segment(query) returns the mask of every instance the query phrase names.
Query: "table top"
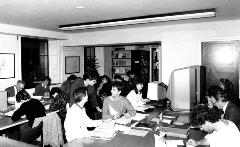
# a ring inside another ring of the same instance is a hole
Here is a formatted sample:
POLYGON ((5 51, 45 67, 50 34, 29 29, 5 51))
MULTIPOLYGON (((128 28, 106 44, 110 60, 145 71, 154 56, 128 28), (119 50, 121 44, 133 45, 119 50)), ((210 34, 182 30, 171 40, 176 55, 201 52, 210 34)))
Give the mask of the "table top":
POLYGON ((65 144, 64 147, 77 147, 75 146, 82 147, 114 147, 112 146, 119 147, 117 146, 126 147, 155 147, 155 142, 154 135, 152 131, 149 131, 144 137, 131 135, 121 133, 119 130, 116 135, 110 140, 106 140, 94 138, 83 138, 75 139, 65 144))
POLYGON ((0 146, 7 147, 37 147, 37 146, 29 144, 22 142, 7 138, 0 137, 0 146))
MULTIPOLYGON (((25 118, 21 118, 20 120, 14 122, 13 120, 12 122, 11 116, 1 115, 0 118, 0 131, 13 127, 19 125, 23 124, 27 122, 29 121, 25 118)), ((42 102, 44 106, 50 104, 50 100, 43 100, 45 101, 40 101, 42 102)), ((46 110, 46 112, 47 114, 52 113, 48 110, 46 110)))
MULTIPOLYGON (((99 147, 107 147, 114 146, 119 147, 117 146, 126 147, 144 147, 155 146, 155 140, 154 135, 156 127, 157 127, 163 124, 159 124, 150 120, 152 120, 152 118, 156 118, 167 108, 161 107, 155 107, 155 110, 150 112, 145 112, 145 114, 149 114, 148 116, 141 120, 140 121, 132 120, 132 123, 127 125, 129 127, 133 124, 137 122, 141 122, 150 124, 154 124, 153 127, 148 130, 149 132, 143 137, 125 134, 121 133, 118 132, 115 136, 115 137, 110 140, 105 140, 93 138, 89 138, 75 139, 71 141, 64 145, 64 147, 73 147, 77 146, 82 147, 90 147, 94 146, 99 147)), ((143 128, 133 127, 133 129, 141 129, 143 128)), ((188 114, 179 114, 182 115, 187 115, 188 117, 188 114)), ((141 113, 143 112, 139 112, 137 113, 141 113)), ((175 139, 177 138, 172 138, 175 139)))

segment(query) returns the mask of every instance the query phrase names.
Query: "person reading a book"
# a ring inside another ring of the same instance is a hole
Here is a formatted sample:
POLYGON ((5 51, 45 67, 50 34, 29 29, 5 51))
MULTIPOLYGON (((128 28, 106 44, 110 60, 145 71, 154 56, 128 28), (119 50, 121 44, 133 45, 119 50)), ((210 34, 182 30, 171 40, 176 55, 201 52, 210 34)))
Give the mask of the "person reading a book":
POLYGON ((113 82, 112 86, 112 90, 111 91, 112 95, 104 99, 103 106, 102 117, 104 120, 108 119, 112 119, 114 120, 123 117, 128 118, 132 117, 136 115, 136 111, 133 107, 129 101, 129 100, 122 96, 121 97, 121 93, 123 89, 123 84, 120 82, 116 82, 118 81, 114 82, 113 82))
POLYGON ((86 111, 84 105, 88 100, 87 88, 85 87, 80 87, 75 90, 73 94, 75 102, 67 111, 67 112, 64 124, 66 138, 68 142, 76 138, 90 137, 92 135, 92 131, 88 131, 87 127, 96 127, 102 124, 102 120, 93 120, 88 117, 86 113, 86 111))
POLYGON ((150 100, 146 99, 143 99, 142 95, 143 85, 143 80, 141 79, 136 79, 135 82, 135 88, 129 92, 129 95, 128 93, 127 98, 130 102, 136 111, 137 109, 137 107, 141 106, 145 104, 146 104, 146 102, 150 100))
POLYGON ((205 138, 199 141, 196 141, 192 139, 189 139, 186 143, 187 146, 209 145, 212 147, 224 147, 228 146, 235 147, 239 146, 240 134, 235 124, 229 120, 221 119, 221 111, 218 109, 212 109, 207 106, 203 105, 196 105, 198 106, 194 107, 191 113, 190 120, 191 118, 191 125, 195 126, 199 126, 201 130, 205 131, 208 133, 205 137, 205 138))

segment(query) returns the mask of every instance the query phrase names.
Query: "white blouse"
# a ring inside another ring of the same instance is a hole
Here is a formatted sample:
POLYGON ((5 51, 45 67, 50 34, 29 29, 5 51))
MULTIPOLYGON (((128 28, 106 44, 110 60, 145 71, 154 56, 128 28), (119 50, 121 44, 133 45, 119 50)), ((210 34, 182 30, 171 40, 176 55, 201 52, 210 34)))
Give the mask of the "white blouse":
POLYGON ((136 90, 131 90, 127 96, 127 98, 130 102, 134 108, 135 109, 139 106, 145 105, 144 104, 144 102, 142 97, 142 93, 138 93, 138 94, 134 91, 136 90))

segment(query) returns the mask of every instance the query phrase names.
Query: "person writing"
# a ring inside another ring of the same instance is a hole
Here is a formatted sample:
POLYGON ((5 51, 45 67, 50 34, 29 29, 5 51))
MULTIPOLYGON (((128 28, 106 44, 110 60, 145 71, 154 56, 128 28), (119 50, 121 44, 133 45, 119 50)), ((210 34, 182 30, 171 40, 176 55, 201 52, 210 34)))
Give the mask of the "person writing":
POLYGON ((221 111, 218 109, 212 109, 205 105, 198 105, 192 110, 190 118, 191 122, 192 125, 200 127, 200 128, 208 133, 205 137, 205 138, 199 141, 196 141, 192 139, 190 139, 186 142, 186 146, 189 147, 201 145, 209 145, 212 147, 228 147, 226 146, 233 147, 239 147, 240 133, 238 129, 234 123, 228 120, 222 119, 221 118, 221 111))
POLYGON ((75 90, 73 95, 75 103, 67 110, 67 114, 66 117, 64 124, 66 138, 68 142, 76 138, 80 138, 87 137, 91 136, 92 131, 88 131, 87 127, 95 127, 99 126, 102 122, 102 120, 93 120, 88 117, 85 110, 84 105, 88 100, 88 96, 86 87, 80 87, 75 90))
POLYGON ((112 86, 112 90, 111 91, 112 95, 104 99, 103 105, 102 118, 105 119, 117 119, 121 117, 125 117, 128 118, 132 117, 136 115, 136 111, 135 110, 129 101, 124 97, 120 95, 123 89, 123 84, 120 82, 113 82, 112 86))

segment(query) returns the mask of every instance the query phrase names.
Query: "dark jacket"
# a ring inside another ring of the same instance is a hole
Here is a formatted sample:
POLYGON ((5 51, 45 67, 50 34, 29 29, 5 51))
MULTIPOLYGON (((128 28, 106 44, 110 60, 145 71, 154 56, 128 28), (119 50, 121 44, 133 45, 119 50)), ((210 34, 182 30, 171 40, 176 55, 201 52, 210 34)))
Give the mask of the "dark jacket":
POLYGON ((29 121, 28 123, 30 127, 31 127, 35 119, 36 118, 46 116, 45 109, 45 108, 39 100, 35 99, 31 99, 28 101, 23 103, 20 107, 20 108, 15 111, 11 118, 12 118, 13 121, 17 121, 20 120, 23 115, 26 115, 26 117, 29 121))
POLYGON ((37 96, 45 96, 43 95, 47 92, 50 92, 50 88, 48 85, 45 89, 42 85, 42 83, 40 83, 35 87, 35 91, 34 95, 37 96))
POLYGON ((226 109, 225 114, 224 112, 224 117, 223 117, 224 119, 232 121, 238 128, 240 131, 240 107, 239 107, 233 103, 229 101, 227 106, 226 109))
POLYGON ((70 100, 69 104, 70 108, 75 102, 74 99, 74 95, 73 95, 75 90, 80 87, 85 87, 84 82, 85 81, 81 78, 76 79, 71 85, 70 87, 70 91, 69 95, 70 93, 69 97, 70 95, 70 100))

